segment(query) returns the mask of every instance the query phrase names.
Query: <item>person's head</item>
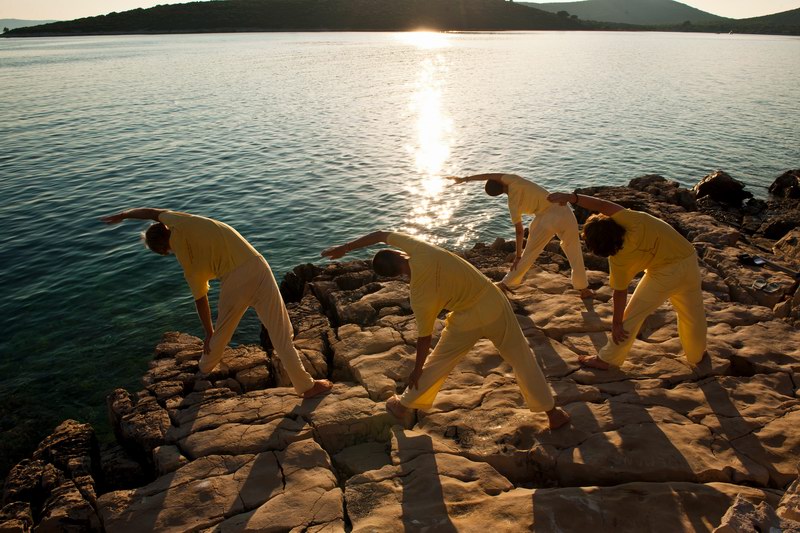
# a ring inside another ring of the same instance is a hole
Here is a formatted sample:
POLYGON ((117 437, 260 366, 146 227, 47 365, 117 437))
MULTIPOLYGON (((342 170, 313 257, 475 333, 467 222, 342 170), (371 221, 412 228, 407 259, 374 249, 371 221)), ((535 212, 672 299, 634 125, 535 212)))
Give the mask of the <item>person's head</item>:
POLYGON ((408 272, 408 257, 401 251, 384 249, 377 252, 373 258, 372 265, 375 272, 379 275, 385 277, 395 277, 404 274, 408 272))
POLYGON ((160 255, 167 255, 170 251, 170 246, 169 242, 170 234, 170 230, 162 223, 158 222, 151 225, 143 234, 143 239, 147 248, 160 255))
POLYGON ((602 214, 596 214, 589 217, 585 223, 583 229, 583 237, 589 251, 596 255, 603 257, 607 257, 612 256, 619 252, 623 246, 626 230, 610 217, 602 214))
POLYGON ((490 196, 499 196, 505 192, 505 187, 501 181, 492 179, 488 179, 485 184, 485 192, 490 196))

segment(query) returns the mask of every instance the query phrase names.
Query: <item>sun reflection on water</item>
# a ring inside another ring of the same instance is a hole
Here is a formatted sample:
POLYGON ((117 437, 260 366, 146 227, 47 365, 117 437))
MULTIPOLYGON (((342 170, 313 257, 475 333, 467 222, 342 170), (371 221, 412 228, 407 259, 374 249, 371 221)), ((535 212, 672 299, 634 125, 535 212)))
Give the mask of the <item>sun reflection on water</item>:
MULTIPOLYGON (((446 59, 440 52, 421 60, 420 71, 409 106, 413 118, 415 130, 414 143, 406 147, 413 158, 416 172, 416 179, 411 180, 405 190, 412 199, 413 208, 405 221, 404 231, 417 235, 431 242, 440 243, 448 240, 435 230, 450 225, 453 215, 460 203, 455 195, 445 190, 449 183, 443 176, 454 173, 450 159, 453 142, 453 124, 443 104, 447 71, 446 59)), ((424 49, 439 48, 448 46, 445 35, 419 32, 404 35, 402 39, 408 43, 424 49)))

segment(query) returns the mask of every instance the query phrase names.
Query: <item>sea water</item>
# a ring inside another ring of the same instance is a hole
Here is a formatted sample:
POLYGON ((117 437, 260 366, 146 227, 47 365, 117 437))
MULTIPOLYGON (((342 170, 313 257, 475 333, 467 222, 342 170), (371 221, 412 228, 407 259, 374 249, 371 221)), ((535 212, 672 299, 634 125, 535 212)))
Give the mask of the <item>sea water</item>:
MULTIPOLYGON (((320 250, 377 229, 400 229, 455 249, 514 234, 503 199, 487 197, 478 184, 451 186, 440 176, 484 172, 516 172, 554 191, 590 185, 625 184, 633 177, 654 172, 690 187, 711 170, 724 169, 760 197, 782 171, 800 167, 800 85, 800 38, 709 34, 524 32, 456 34, 414 33, 284 33, 0 39, 0 431, 0 455, 13 456, 27 440, 33 443, 66 417, 91 422, 106 435, 105 395, 118 386, 136 390, 161 333, 172 329, 201 335, 202 331, 177 261, 146 252, 137 235, 147 224, 136 220, 108 227, 97 218, 130 207, 170 208, 213 217, 233 225, 267 258, 279 278, 296 264, 321 261, 320 250)), ((258 319, 249 313, 233 342, 258 342, 258 319)))

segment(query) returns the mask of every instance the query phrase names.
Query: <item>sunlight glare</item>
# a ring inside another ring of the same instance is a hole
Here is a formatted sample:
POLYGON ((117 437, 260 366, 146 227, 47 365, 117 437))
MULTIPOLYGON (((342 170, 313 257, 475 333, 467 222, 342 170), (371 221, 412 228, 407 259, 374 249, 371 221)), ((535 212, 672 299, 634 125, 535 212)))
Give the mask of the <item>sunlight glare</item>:
POLYGON ((406 32, 398 34, 398 39, 405 44, 411 45, 421 49, 429 49, 442 48, 450 45, 445 34, 431 31, 419 30, 420 31, 406 32))

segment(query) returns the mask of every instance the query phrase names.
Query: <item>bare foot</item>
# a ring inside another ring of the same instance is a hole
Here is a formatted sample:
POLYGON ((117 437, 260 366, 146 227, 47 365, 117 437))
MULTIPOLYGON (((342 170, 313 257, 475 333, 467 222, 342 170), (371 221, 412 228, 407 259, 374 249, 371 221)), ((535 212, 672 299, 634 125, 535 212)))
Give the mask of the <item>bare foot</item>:
POLYGON ((582 289, 580 292, 580 297, 582 300, 585 299, 591 299, 595 297, 595 293, 592 289, 587 287, 587 288, 582 289))
POLYGON ((398 395, 394 395, 386 401, 386 410, 406 429, 412 429, 416 422, 415 409, 403 406, 400 402, 400 398, 398 395))
POLYGON ((553 430, 557 429, 569 423, 571 419, 570 415, 564 410, 558 407, 554 407, 554 408, 546 413, 548 418, 549 424, 550 429, 553 430))
POLYGON ((579 363, 583 366, 603 370, 608 370, 611 365, 600 359, 596 356, 592 356, 580 355, 579 358, 579 363))
POLYGON ((400 399, 398 395, 394 395, 386 401, 386 410, 393 416, 399 420, 403 421, 407 416, 409 409, 401 404, 400 399))
POLYGON ((301 396, 306 399, 330 392, 333 386, 332 382, 326 379, 319 380, 315 380, 312 388, 306 391, 301 396))

